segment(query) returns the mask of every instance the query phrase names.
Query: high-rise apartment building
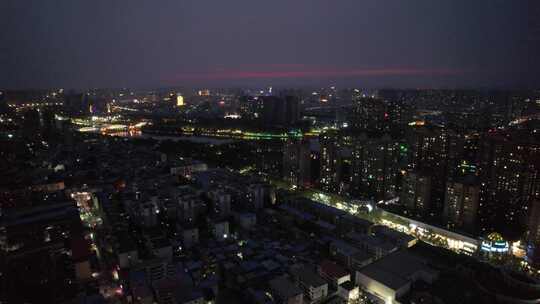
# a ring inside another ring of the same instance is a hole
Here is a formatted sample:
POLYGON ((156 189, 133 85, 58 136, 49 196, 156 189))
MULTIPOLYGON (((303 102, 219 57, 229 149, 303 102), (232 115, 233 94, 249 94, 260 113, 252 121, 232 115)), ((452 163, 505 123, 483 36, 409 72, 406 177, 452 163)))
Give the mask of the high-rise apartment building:
POLYGON ((455 181, 448 181, 446 187, 444 211, 444 217, 449 227, 463 229, 471 231, 475 229, 478 212, 479 202, 480 186, 473 175, 468 177, 459 179, 455 181))
POLYGON ((480 202, 480 217, 482 228, 486 231, 494 230, 503 223, 509 224, 511 223, 518 224, 523 221, 523 217, 527 210, 528 204, 531 198, 538 197, 540 193, 540 145, 524 136, 500 132, 492 132, 483 138, 481 144, 479 173, 481 185, 480 202))
POLYGON ((425 215, 430 211, 431 195, 431 176, 424 172, 408 171, 403 175, 402 182, 402 186, 400 196, 400 203, 408 209, 412 213, 418 215, 425 215))
POLYGON ((397 175, 399 170, 399 143, 388 135, 369 135, 366 133, 362 133, 353 139, 352 156, 351 164, 352 168, 352 186, 353 190, 362 196, 372 198, 379 200, 391 196, 395 196, 397 179, 397 175))
POLYGON ((285 143, 283 155, 283 177, 288 183, 297 187, 302 186, 308 186, 311 182, 311 157, 309 141, 305 140, 295 140, 291 139, 285 143))
POLYGON ((337 132, 326 132, 321 134, 319 138, 320 144, 320 183, 323 190, 331 192, 339 190, 342 176, 342 159, 340 153, 341 146, 337 132))
POLYGON ((262 121, 265 126, 288 126, 293 125, 298 122, 299 116, 299 102, 298 98, 291 96, 287 96, 284 98, 273 96, 261 96, 260 98, 262 107, 262 111, 261 115, 262 121))

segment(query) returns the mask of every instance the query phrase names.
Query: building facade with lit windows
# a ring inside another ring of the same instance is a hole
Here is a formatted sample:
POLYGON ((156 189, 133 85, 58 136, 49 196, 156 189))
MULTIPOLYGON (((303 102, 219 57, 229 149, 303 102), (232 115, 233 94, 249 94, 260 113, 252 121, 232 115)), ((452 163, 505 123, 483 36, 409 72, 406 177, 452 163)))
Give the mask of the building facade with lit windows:
POLYGON ((356 137, 353 141, 351 167, 352 165, 352 187, 356 192, 365 197, 375 198, 377 200, 385 199, 388 196, 394 196, 396 191, 397 177, 399 170, 399 143, 387 134, 381 136, 377 135, 373 136, 369 136, 364 133, 356 137))
POLYGON ((438 127, 425 125, 420 125, 412 128, 409 133, 407 139, 409 146, 409 168, 411 169, 431 172, 431 208, 437 211, 442 210, 444 201, 444 196, 447 177, 450 169, 456 166, 451 160, 450 155, 458 155, 461 145, 457 143, 451 145, 450 132, 446 129, 438 127))
POLYGON ((340 152, 341 145, 337 132, 331 131, 333 132, 326 132, 321 134, 319 138, 320 144, 320 184, 323 191, 330 192, 338 192, 342 179, 342 160, 340 152))
POLYGON ((402 187, 400 195, 400 203, 403 205, 414 214, 422 215, 429 212, 430 206, 431 184, 431 176, 425 172, 407 171, 402 178, 402 187))
POLYGON ((283 163, 283 179, 295 187, 304 186, 308 186, 311 182, 311 157, 309 141, 305 140, 301 140, 299 141, 290 139, 284 144, 283 163))
POLYGON ((517 134, 498 132, 491 132, 482 139, 479 172, 481 185, 480 192, 480 219, 483 232, 498 230, 497 223, 519 225, 523 222, 531 198, 537 197, 540 193, 540 144, 522 137, 517 134))
POLYGON ((472 230, 475 228, 479 205, 480 186, 477 182, 475 178, 471 176, 469 178, 456 181, 451 181, 447 182, 445 199, 444 216, 450 228, 459 228, 468 230, 472 230))
POLYGON ((366 130, 370 130, 387 131, 389 128, 389 115, 387 112, 387 107, 384 100, 378 98, 368 97, 359 97, 354 100, 355 105, 354 112, 353 127, 357 129, 366 130))

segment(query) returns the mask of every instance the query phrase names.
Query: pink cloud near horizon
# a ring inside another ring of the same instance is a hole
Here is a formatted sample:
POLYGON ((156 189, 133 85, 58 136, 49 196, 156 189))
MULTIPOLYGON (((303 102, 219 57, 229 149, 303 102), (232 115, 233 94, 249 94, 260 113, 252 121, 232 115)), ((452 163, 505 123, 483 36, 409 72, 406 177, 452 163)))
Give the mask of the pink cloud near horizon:
POLYGON ((398 76, 449 76, 462 75, 470 71, 465 69, 435 68, 395 67, 387 68, 349 68, 317 67, 315 68, 300 64, 272 64, 268 65, 245 65, 238 69, 219 68, 213 71, 209 71, 186 73, 182 73, 174 75, 171 80, 178 81, 197 81, 248 79, 277 79, 300 78, 365 77, 398 76))

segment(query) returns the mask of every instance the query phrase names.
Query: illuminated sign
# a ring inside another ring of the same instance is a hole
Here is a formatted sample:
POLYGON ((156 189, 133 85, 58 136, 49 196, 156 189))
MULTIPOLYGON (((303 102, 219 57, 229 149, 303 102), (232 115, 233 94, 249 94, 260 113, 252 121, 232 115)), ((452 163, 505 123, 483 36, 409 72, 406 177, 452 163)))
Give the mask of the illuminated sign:
POLYGON ((508 242, 504 241, 483 241, 481 245, 481 250, 489 252, 500 253, 505 253, 509 251, 509 246, 508 242))

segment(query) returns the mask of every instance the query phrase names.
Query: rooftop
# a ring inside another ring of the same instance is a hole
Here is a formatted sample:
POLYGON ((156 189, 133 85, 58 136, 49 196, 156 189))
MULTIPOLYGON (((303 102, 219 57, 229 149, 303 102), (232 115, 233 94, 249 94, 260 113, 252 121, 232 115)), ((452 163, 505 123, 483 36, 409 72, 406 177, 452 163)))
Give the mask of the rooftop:
POLYGON ((327 284, 327 282, 322 278, 313 270, 307 267, 306 267, 301 268, 296 270, 293 270, 293 272, 299 279, 301 281, 305 284, 310 286, 317 287, 327 284))
POLYGON ((278 293, 284 298, 288 298, 293 297, 297 295, 302 294, 302 290, 301 290, 291 281, 285 277, 281 276, 274 279, 269 282, 270 287, 278 293))
POLYGON ((400 288, 408 283, 415 274, 421 271, 434 272, 434 271, 426 265, 422 259, 407 250, 402 250, 397 252, 390 254, 371 264, 359 270, 359 272, 377 281, 386 286, 395 290, 400 288))
POLYGON ((325 273, 327 275, 334 278, 340 278, 349 275, 349 274, 344 268, 333 262, 328 260, 323 260, 320 265, 321 271, 325 273))

